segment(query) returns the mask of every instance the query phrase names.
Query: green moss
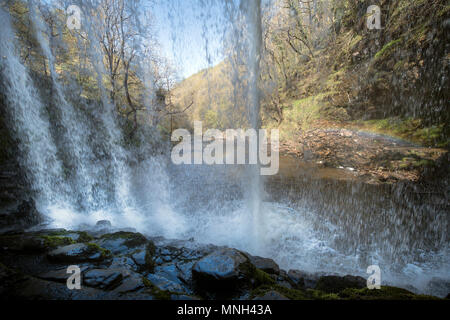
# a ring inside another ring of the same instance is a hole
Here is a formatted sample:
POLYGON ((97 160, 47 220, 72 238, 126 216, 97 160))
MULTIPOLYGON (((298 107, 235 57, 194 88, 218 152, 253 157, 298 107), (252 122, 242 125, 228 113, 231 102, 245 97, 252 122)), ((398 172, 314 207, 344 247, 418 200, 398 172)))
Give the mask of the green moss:
POLYGON ((256 286, 265 285, 270 285, 275 284, 275 280, 274 279, 270 277, 270 275, 263 271, 257 268, 255 268, 254 275, 255 284, 256 286))
POLYGON ((343 299, 358 300, 413 300, 430 299, 439 300, 438 298, 430 296, 424 295, 417 295, 405 289, 387 286, 382 286, 381 289, 373 289, 371 290, 367 288, 360 289, 356 289, 352 288, 345 289, 339 293, 339 297, 343 299))
POLYGON ((311 289, 307 289, 306 292, 306 297, 307 295, 310 299, 319 300, 337 300, 341 298, 336 294, 334 293, 328 293, 318 290, 311 289))
POLYGON ((375 59, 379 59, 391 53, 394 48, 402 42, 402 39, 395 39, 397 40, 393 40, 388 43, 379 51, 375 54, 375 59))
POLYGON ((290 289, 276 284, 268 285, 270 284, 266 284, 258 287, 254 289, 250 292, 250 299, 253 299, 254 297, 266 295, 265 294, 270 291, 275 291, 283 295, 287 298, 293 300, 307 300, 312 298, 308 297, 304 291, 297 290, 295 289, 290 289))
POLYGON ((447 15, 450 11, 450 4, 446 4, 446 6, 445 4, 441 10, 440 9, 437 15, 440 17, 443 16, 447 15))
POLYGON ((384 134, 406 140, 422 146, 431 146, 444 147, 448 145, 448 139, 446 139, 444 131, 444 125, 425 127, 422 119, 412 118, 403 119, 392 117, 393 118, 377 119, 355 122, 356 126, 366 131, 384 134))
POLYGON ((95 237, 93 237, 86 232, 76 232, 79 234, 79 238, 76 240, 79 242, 89 242, 95 239, 93 238, 95 237))
POLYGON ((354 49, 356 46, 363 38, 361 35, 357 35, 357 33, 351 40, 349 44, 349 48, 352 49, 354 49))
POLYGON ((148 280, 147 278, 143 277, 142 276, 142 280, 144 284, 144 286, 150 289, 150 293, 158 300, 171 300, 171 296, 173 293, 169 291, 160 289, 148 280))
POLYGON ((425 159, 421 159, 421 160, 413 162, 412 165, 416 168, 418 168, 431 167, 435 165, 435 162, 431 160, 425 159))
POLYGON ((68 237, 56 236, 41 236, 42 239, 44 239, 44 245, 47 247, 52 248, 56 248, 56 247, 68 245, 76 243, 74 240, 68 237))
POLYGON ((97 244, 93 243, 86 243, 87 247, 88 245, 89 250, 93 252, 97 252, 101 253, 101 257, 104 259, 111 257, 112 255, 111 251, 108 250, 101 247, 97 244))
POLYGON ((125 232, 121 231, 114 233, 102 235, 101 239, 112 240, 121 239, 125 239, 124 245, 128 247, 135 247, 146 244, 148 241, 141 233, 125 232))
POLYGON ((155 264, 153 257, 154 257, 156 249, 153 243, 151 242, 149 242, 146 247, 145 262, 146 266, 151 272, 154 270, 155 264))
POLYGON ((78 239, 74 240, 76 244, 77 243, 83 243, 92 241, 94 238, 86 232, 82 231, 70 231, 62 230, 60 231, 52 231, 47 233, 48 236, 58 236, 67 237, 68 235, 77 234, 79 235, 78 239))
POLYGON ((406 63, 406 60, 399 60, 394 66, 394 71, 398 72, 403 70, 406 63))
POLYGON ((423 295, 418 295, 404 289, 395 287, 383 286, 378 291, 377 289, 371 290, 367 288, 360 289, 350 288, 345 289, 338 293, 326 293, 320 290, 310 289, 303 291, 302 290, 290 289, 276 284, 274 285, 262 285, 251 291, 250 297, 252 298, 265 295, 268 291, 275 291, 292 300, 428 300, 430 299, 437 300, 441 299, 431 296, 423 295))

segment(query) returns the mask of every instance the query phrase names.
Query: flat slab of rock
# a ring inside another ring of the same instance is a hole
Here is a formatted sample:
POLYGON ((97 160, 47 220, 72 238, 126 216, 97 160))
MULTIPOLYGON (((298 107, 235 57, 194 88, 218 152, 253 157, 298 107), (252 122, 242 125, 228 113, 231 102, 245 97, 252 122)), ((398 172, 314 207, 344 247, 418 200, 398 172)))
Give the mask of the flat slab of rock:
POLYGON ((94 245, 81 243, 74 244, 60 247, 48 253, 48 257, 50 261, 59 262, 66 262, 70 263, 90 261, 91 262, 101 261, 109 257, 109 252, 98 246, 94 245))
POLYGON ((138 274, 133 274, 129 276, 122 280, 122 282, 119 286, 114 289, 114 292, 120 293, 124 293, 133 292, 138 290, 144 287, 144 284, 142 280, 142 276, 138 274))
MULTIPOLYGON (((47 280, 55 281, 60 282, 66 282, 67 280, 73 273, 67 273, 67 268, 63 268, 63 269, 54 270, 39 274, 38 277, 39 278, 47 280)), ((80 266, 81 273, 87 270, 87 266, 80 266)))
POLYGON ((164 291, 168 291, 176 293, 186 293, 186 289, 179 283, 168 279, 160 275, 156 274, 148 274, 146 278, 155 286, 164 291))
POLYGON ((84 284, 91 287, 96 287, 102 289, 111 289, 119 285, 122 281, 123 277, 122 273, 120 269, 92 269, 84 274, 83 281, 84 284))

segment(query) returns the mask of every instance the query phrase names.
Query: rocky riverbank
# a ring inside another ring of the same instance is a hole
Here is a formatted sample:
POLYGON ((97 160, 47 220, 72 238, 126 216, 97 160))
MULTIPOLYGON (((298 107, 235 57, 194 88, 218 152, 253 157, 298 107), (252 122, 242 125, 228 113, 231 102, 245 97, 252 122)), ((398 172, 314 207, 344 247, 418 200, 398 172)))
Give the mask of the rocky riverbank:
POLYGON ((432 148, 422 147, 403 140, 385 135, 341 128, 332 128, 328 129, 316 128, 303 133, 294 141, 282 143, 280 147, 280 153, 295 157, 299 161, 312 165, 318 168, 332 168, 346 170, 358 180, 373 184, 404 182, 420 182, 428 175, 440 170, 447 170, 448 166, 448 150, 441 148, 432 148))
POLYGON ((342 276, 306 273, 299 270, 283 270, 271 259, 254 256, 232 248, 200 244, 192 240, 170 240, 159 237, 148 237, 130 230, 113 229, 108 221, 99 221, 96 226, 83 231, 73 231, 58 229, 21 232, 11 232, 0 235, 0 299, 180 299, 184 300, 201 299, 259 299, 263 300, 314 299, 438 299, 432 296, 418 295, 404 289, 384 286, 379 290, 370 290, 366 288, 366 279, 352 275, 342 276), (67 269, 69 265, 78 265, 81 271, 81 290, 69 290, 66 285, 69 275, 67 269))

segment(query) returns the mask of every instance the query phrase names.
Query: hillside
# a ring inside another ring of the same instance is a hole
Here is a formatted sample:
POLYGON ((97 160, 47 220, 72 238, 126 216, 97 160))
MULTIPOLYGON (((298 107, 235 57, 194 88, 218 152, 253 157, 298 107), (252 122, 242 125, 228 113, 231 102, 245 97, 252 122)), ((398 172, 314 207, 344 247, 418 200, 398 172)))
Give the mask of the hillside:
POLYGON ((193 106, 187 111, 187 115, 190 121, 199 120, 203 121, 203 128, 213 128, 222 129, 245 126, 245 117, 242 117, 244 105, 238 98, 236 103, 234 99, 234 86, 232 80, 232 67, 228 61, 224 61, 211 68, 203 70, 176 85, 173 92, 174 98, 176 103, 182 105, 186 105, 189 100, 194 102, 193 106))
MULTIPOLYGON (((354 128, 388 134, 427 146, 448 146, 449 129, 448 125, 449 78, 448 80, 450 58, 449 49, 449 6, 443 1, 398 1, 379 1, 384 13, 383 30, 369 30, 365 27, 366 17, 363 4, 348 13, 340 22, 330 25, 325 42, 312 49, 312 58, 294 57, 283 62, 295 65, 288 68, 287 85, 281 84, 263 100, 263 122, 265 126, 281 128, 283 140, 296 139, 300 131, 308 130, 313 128, 336 127, 354 128), (282 110, 282 116, 274 116, 273 104, 274 99, 282 110)), ((179 101, 193 94, 194 105, 190 113, 191 119, 203 120, 210 126, 221 128, 225 124, 223 118, 229 115, 232 106, 233 88, 228 64, 223 62, 216 66, 198 73, 185 80, 176 87, 176 94, 179 101)), ((263 80, 267 82, 267 75, 263 73, 263 80)), ((279 51, 289 49, 282 46, 279 51)))
MULTIPOLYGON (((262 114, 263 127, 280 129, 283 152, 296 155, 306 160, 305 151, 309 158, 320 163, 329 163, 330 154, 333 159, 331 166, 340 166, 336 158, 341 143, 333 143, 330 148, 330 140, 338 141, 328 133, 339 130, 361 131, 399 139, 413 147, 434 147, 435 149, 410 150, 405 148, 392 153, 384 151, 391 142, 386 142, 375 155, 369 156, 365 150, 358 156, 368 163, 364 171, 382 172, 379 176, 384 180, 387 172, 400 171, 406 168, 408 172, 398 178, 416 180, 424 169, 445 155, 449 146, 449 119, 448 104, 450 100, 449 69, 450 60, 449 45, 449 6, 443 1, 416 1, 397 0, 378 2, 382 10, 382 30, 369 30, 366 26, 366 1, 356 6, 350 1, 342 1, 346 14, 339 19, 323 20, 323 30, 310 35, 311 47, 294 47, 283 24, 290 24, 285 11, 280 8, 268 24, 269 39, 265 44, 265 54, 261 64, 262 70, 261 85, 263 89, 262 114), (318 131, 323 139, 316 140, 318 131)), ((179 100, 185 99, 188 94, 194 94, 194 105, 189 115, 191 120, 203 120, 207 127, 222 128, 237 126, 228 117, 233 114, 233 90, 229 65, 222 63, 185 80, 177 86, 176 91, 179 100)), ((364 167, 360 162, 353 165, 364 167)))

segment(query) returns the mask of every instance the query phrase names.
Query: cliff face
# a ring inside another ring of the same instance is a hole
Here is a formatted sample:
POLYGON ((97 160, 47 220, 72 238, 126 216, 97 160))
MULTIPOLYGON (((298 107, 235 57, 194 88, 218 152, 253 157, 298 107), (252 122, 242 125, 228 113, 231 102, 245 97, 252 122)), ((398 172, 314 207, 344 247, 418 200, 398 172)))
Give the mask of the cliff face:
POLYGON ((346 109, 353 119, 381 119, 391 117, 412 118, 417 120, 417 128, 435 126, 442 136, 436 143, 448 143, 449 123, 448 103, 450 96, 449 67, 450 63, 449 46, 449 31, 450 25, 448 4, 444 1, 425 1, 385 0, 379 2, 382 13, 382 30, 368 30, 365 25, 366 17, 363 11, 350 13, 345 27, 338 37, 337 44, 334 48, 337 57, 330 66, 334 70, 342 70, 342 77, 337 81, 347 85, 350 103, 346 109), (350 43, 345 41, 350 39, 350 43))
POLYGON ((7 115, 6 106, 2 95, 0 93, 0 230, 4 231, 12 229, 19 229, 28 227, 36 224, 41 221, 41 216, 37 211, 30 191, 29 184, 26 178, 25 169, 20 167, 20 155, 7 115))

